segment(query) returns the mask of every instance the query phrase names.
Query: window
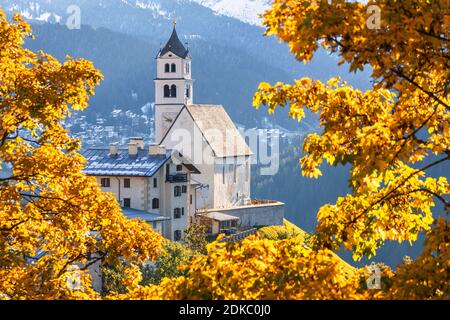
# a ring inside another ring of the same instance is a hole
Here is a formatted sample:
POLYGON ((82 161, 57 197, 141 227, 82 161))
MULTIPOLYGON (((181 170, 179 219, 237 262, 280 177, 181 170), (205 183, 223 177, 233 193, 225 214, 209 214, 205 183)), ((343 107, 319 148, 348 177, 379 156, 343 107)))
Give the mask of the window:
POLYGON ((185 212, 184 206, 182 209, 181 207, 181 215, 184 216, 185 212))
POLYGON ((174 73, 176 72, 176 65, 173 63, 172 62, 171 68, 171 72, 174 73))
POLYGON ((165 85, 164 88, 164 96, 165 98, 169 98, 171 94, 169 85, 165 85))
POLYGON ((159 199, 157 198, 153 198, 152 201, 152 209, 159 209, 159 199))
POLYGON ((174 241, 180 241, 182 237, 182 233, 181 230, 175 230, 174 233, 174 241))
POLYGON ((193 196, 191 193, 190 198, 190 204, 193 204, 193 196))
POLYGON ((236 228, 237 224, 236 221, 223 221, 221 222, 220 223, 220 229, 224 230, 222 229, 236 228))
POLYGON ((181 217, 181 209, 179 208, 175 208, 174 211, 174 219, 180 219, 181 217))
POLYGON ((186 89, 186 97, 189 98, 190 98, 190 86, 187 86, 186 89))
POLYGON ((181 187, 179 186, 175 186, 174 189, 174 196, 176 197, 180 197, 181 195, 181 187))
POLYGON ((177 172, 182 171, 183 167, 182 165, 177 165, 176 167, 176 171, 179 171, 177 172))
POLYGON ((153 188, 157 188, 158 185, 157 178, 154 178, 153 181, 153 188))
POLYGON ((234 183, 238 182, 237 181, 237 166, 235 163, 233 166, 234 171, 233 174, 234 183))
POLYGON ((166 174, 169 175, 170 173, 170 164, 167 164, 166 167, 166 174))
POLYGON ((124 181, 124 188, 130 188, 131 186, 131 182, 129 178, 125 178, 124 181))
POLYGON ((246 181, 249 181, 249 175, 250 171, 249 164, 245 164, 245 171, 246 181))
POLYGON ((130 208, 131 206, 131 199, 129 198, 124 198, 123 201, 124 204, 122 205, 126 208, 130 208))
POLYGON ((223 165, 222 176, 223 184, 225 184, 225 165, 223 165))
POLYGON ((167 64, 165 64, 165 72, 168 73, 170 72, 170 66, 167 62, 167 64))
POLYGON ((228 221, 221 221, 219 224, 219 228, 222 230, 227 228, 229 223, 228 221))
POLYGON ((190 65, 191 64, 187 63, 185 65, 185 70, 186 74, 189 74, 190 72, 190 65))
POLYGON ((106 188, 110 188, 111 184, 110 186, 110 178, 102 178, 101 181, 101 187, 106 188))
POLYGON ((187 193, 187 187, 188 186, 184 185, 182 187, 182 193, 187 193))
POLYGON ((177 97, 177 89, 176 85, 172 85, 170 91, 170 97, 175 98, 177 97))

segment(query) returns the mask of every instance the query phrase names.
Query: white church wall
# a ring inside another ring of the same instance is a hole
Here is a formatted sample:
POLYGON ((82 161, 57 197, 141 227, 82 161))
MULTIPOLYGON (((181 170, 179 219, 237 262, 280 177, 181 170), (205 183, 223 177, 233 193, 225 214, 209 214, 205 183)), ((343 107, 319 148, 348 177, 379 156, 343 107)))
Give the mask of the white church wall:
POLYGON ((172 127, 162 143, 169 149, 174 149, 179 151, 183 156, 191 161, 201 173, 192 175, 192 179, 197 183, 209 186, 208 198, 204 198, 201 196, 201 192, 197 192, 195 197, 197 201, 197 209, 214 206, 214 198, 216 194, 214 191, 214 165, 215 159, 211 148, 204 140, 200 131, 185 108, 183 110, 172 127))
POLYGON ((228 208, 234 206, 242 205, 244 200, 245 199, 250 197, 250 176, 246 174, 246 166, 250 166, 248 157, 233 157, 229 158, 217 159, 214 168, 214 181, 215 186, 214 193, 214 208, 228 208))
POLYGON ((155 105, 155 119, 159 119, 155 123, 155 139, 156 143, 160 143, 165 134, 172 124, 172 122, 176 117, 183 107, 182 105, 155 105))

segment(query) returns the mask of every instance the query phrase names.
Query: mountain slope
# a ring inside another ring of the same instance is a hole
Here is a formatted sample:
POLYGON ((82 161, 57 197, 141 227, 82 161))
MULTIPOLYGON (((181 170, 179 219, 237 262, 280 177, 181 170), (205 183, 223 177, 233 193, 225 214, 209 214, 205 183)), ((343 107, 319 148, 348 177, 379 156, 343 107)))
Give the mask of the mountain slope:
MULTIPOLYGON (((159 43, 155 41, 143 41, 134 37, 101 28, 96 30, 85 25, 79 30, 69 30, 61 25, 43 24, 32 24, 36 40, 28 40, 26 46, 33 50, 43 50, 62 60, 68 55, 78 58, 82 57, 89 60, 93 61, 95 66, 101 70, 104 75, 105 79, 97 90, 91 102, 91 106, 86 112, 92 115, 108 115, 115 107, 136 112, 146 103, 154 101, 154 85, 153 80, 156 74, 156 66, 155 57, 159 49, 159 43)), ((258 111, 251 107, 252 96, 259 83, 264 80, 275 81, 280 79, 289 80, 289 75, 283 71, 267 64, 256 60, 240 51, 208 43, 199 39, 191 49, 193 57, 193 75, 196 80, 194 101, 201 103, 223 104, 236 122, 255 127, 265 115, 263 111, 258 111)), ((285 114, 281 113, 272 120, 288 127, 298 128, 297 122, 289 119, 285 114)))
MULTIPOLYGON (((211 46, 225 47, 242 52, 256 60, 284 71, 291 79, 306 76, 312 76, 318 79, 325 80, 332 76, 339 75, 355 85, 364 89, 368 84, 367 74, 349 74, 346 66, 338 68, 336 60, 322 51, 318 52, 314 60, 306 65, 297 62, 289 52, 287 45, 278 43, 274 37, 263 37, 264 29, 218 13, 205 6, 226 8, 239 11, 242 6, 258 5, 259 1, 241 0, 123 0, 36 0, 32 1, 20 0, 12 2, 8 0, 0 0, 0 6, 6 9, 9 13, 17 11, 24 13, 29 20, 33 19, 55 21, 65 24, 70 15, 66 10, 73 5, 78 5, 81 11, 81 23, 96 28, 104 28, 134 36, 142 40, 158 44, 165 43, 172 27, 172 20, 175 16, 178 22, 177 27, 182 40, 188 42, 193 48, 200 39, 211 46), (204 2, 206 6, 196 3, 200 1, 204 2)), ((254 16, 253 9, 249 9, 250 15, 254 16)))
POLYGON ((269 7, 270 0, 192 0, 202 5, 211 9, 218 14, 235 18, 252 25, 261 25, 261 19, 259 15, 263 14, 269 7))
MULTIPOLYGON (((348 188, 349 167, 340 165, 335 167, 324 164, 322 168, 323 175, 317 179, 312 179, 302 176, 298 160, 302 157, 301 140, 296 143, 281 143, 280 168, 277 174, 273 176, 261 176, 256 165, 252 171, 252 196, 259 199, 276 199, 285 203, 285 218, 292 222, 303 230, 309 233, 313 232, 317 224, 317 213, 323 205, 336 203, 338 197, 343 197, 352 191, 348 188)), ((422 234, 418 240, 411 245, 407 242, 400 244, 396 242, 388 242, 378 251, 376 256, 371 260, 365 259, 357 263, 354 262, 350 251, 343 251, 338 254, 353 265, 361 267, 374 261, 382 262, 393 268, 400 264, 405 256, 409 256, 414 259, 422 252, 424 237, 422 234)), ((432 168, 427 172, 427 176, 434 177, 449 177, 450 164, 444 163, 443 165, 432 168)), ((433 211, 433 216, 445 215, 445 210, 439 201, 433 211)))

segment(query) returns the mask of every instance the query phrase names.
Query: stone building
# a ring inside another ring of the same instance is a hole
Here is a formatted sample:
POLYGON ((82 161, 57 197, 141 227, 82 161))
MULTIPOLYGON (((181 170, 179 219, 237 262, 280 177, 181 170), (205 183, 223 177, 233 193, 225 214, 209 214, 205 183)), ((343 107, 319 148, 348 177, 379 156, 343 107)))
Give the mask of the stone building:
POLYGON ((200 173, 195 167, 177 153, 160 146, 151 145, 146 149, 142 140, 138 138, 131 138, 128 148, 122 149, 113 144, 107 149, 90 149, 84 152, 88 164, 84 171, 87 175, 95 176, 103 191, 113 193, 121 206, 124 214, 130 218, 139 218, 151 224, 153 229, 169 239, 177 241, 181 239, 184 231, 189 224, 194 212, 193 204, 193 198, 190 187, 191 175, 200 173))

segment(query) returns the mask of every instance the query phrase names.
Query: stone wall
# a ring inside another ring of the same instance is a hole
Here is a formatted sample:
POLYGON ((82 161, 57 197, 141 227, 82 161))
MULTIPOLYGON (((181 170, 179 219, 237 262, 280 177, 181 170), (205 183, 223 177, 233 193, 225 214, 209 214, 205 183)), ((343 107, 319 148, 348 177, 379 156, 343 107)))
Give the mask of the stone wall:
POLYGON ((241 218, 238 222, 238 227, 253 227, 260 226, 283 225, 284 215, 284 210, 285 206, 284 203, 278 202, 272 202, 263 204, 233 207, 235 208, 212 210, 207 210, 210 212, 221 212, 230 215, 235 216, 241 218))

